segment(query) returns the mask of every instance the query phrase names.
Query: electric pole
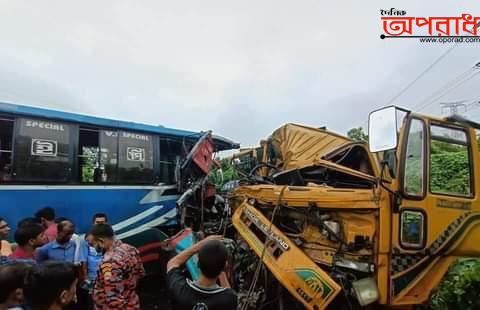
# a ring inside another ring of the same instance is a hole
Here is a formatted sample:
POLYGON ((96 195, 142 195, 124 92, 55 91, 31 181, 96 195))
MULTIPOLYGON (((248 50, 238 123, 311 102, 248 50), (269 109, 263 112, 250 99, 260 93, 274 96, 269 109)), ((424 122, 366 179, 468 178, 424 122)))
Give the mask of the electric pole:
POLYGON ((442 114, 444 115, 446 114, 447 116, 456 115, 458 114, 459 109, 463 109, 463 113, 467 111, 467 108, 465 103, 464 105, 465 100, 459 100, 461 101, 449 102, 444 102, 440 103, 441 107, 442 114), (447 111, 447 113, 444 112, 447 111))

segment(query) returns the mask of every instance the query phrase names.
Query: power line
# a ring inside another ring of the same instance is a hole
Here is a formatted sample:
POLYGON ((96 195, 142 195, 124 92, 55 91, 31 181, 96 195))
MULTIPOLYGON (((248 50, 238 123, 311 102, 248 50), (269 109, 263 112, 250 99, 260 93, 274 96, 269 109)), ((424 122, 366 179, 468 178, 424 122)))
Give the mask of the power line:
MULTIPOLYGON (((438 63, 452 51, 460 43, 456 43, 452 46, 442 54, 430 65, 425 69, 412 81, 408 84, 397 94, 390 99, 385 106, 387 106, 391 104, 403 94, 408 90, 420 79, 427 73, 438 63)), ((368 120, 363 123, 361 127, 366 127, 368 124, 368 120)), ((368 132, 368 127, 367 130, 368 132)))
MULTIPOLYGON (((390 99, 386 105, 390 105, 392 103, 412 86, 421 78, 427 73, 438 63, 454 49, 460 44, 457 42, 442 54, 430 65, 424 70, 411 82, 405 87, 396 95, 390 99)), ((470 31, 479 27, 480 27, 480 22, 477 23, 477 24, 470 29, 470 31)))
POLYGON ((391 98, 387 103, 386 106, 390 105, 392 103, 409 89, 420 79, 427 73, 438 63, 446 56, 455 48, 457 47, 459 43, 455 43, 455 44, 438 57, 435 61, 424 70, 412 81, 405 87, 396 95, 391 98))
POLYGON ((480 68, 477 63, 474 67, 466 71, 466 72, 450 82, 449 82, 444 85, 431 95, 423 100, 416 108, 419 111, 424 109, 430 105, 434 103, 445 96, 449 93, 457 89, 462 85, 470 80, 480 73, 480 71, 474 72, 480 68))
POLYGON ((467 112, 470 112, 479 108, 480 108, 480 101, 476 100, 478 101, 474 101, 468 105, 467 106, 467 112))
POLYGON ((436 97, 442 93, 446 90, 448 90, 451 86, 452 85, 456 84, 461 81, 467 77, 473 72, 473 68, 470 68, 464 72, 440 87, 440 88, 435 91, 431 94, 425 98, 419 103, 412 108, 413 110, 417 109, 421 109, 426 104, 424 103, 430 102, 432 98, 436 97))
POLYGON ((467 104, 467 109, 468 109, 472 106, 473 106, 478 103, 480 102, 475 100, 471 102, 472 103, 467 104))
MULTIPOLYGON (((403 94, 408 90, 419 80, 427 73, 437 64, 450 53, 460 44, 457 42, 442 54, 431 64, 425 69, 412 81, 403 88, 398 94, 394 96, 387 102, 386 106, 390 105, 391 104, 403 94)), ((480 22, 477 23, 477 24, 470 29, 471 32, 472 30, 480 27, 480 22)), ((368 119, 367 121, 363 123, 361 127, 366 127, 364 126, 368 124, 368 119)), ((477 65, 480 65, 480 63, 477 63, 477 65)))

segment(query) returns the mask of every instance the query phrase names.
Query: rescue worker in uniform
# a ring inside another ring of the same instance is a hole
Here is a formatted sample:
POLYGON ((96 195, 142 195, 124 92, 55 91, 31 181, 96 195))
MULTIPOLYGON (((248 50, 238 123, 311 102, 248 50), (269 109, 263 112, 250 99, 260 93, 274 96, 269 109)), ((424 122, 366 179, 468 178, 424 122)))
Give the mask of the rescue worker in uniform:
POLYGON ((123 309, 127 310, 140 309, 140 305, 139 298, 135 290, 139 279, 144 276, 145 272, 141 262, 138 250, 132 246, 115 239, 112 227, 108 224, 99 224, 94 225, 90 233, 92 237, 91 244, 100 253, 104 253, 102 261, 99 267, 96 281, 93 288, 92 298, 96 310, 117 309, 123 309))

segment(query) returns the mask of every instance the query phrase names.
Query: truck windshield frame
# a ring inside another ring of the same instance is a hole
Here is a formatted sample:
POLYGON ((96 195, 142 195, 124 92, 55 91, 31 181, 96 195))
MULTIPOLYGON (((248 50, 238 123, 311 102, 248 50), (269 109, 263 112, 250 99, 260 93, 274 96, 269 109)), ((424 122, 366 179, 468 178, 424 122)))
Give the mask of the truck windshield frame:
POLYGON ((407 130, 404 136, 402 143, 401 163, 399 176, 400 180, 400 184, 401 192, 404 197, 408 199, 415 200, 424 200, 426 193, 426 186, 427 174, 426 170, 427 164, 427 147, 426 143, 427 135, 427 129, 425 120, 419 117, 414 116, 410 116, 407 120, 406 126, 407 130), (413 123, 417 121, 421 123, 423 132, 422 137, 422 156, 420 164, 421 164, 421 175, 420 173, 421 181, 420 185, 422 190, 417 194, 413 194, 408 192, 406 188, 406 184, 405 179, 406 178, 407 154, 411 128, 413 123))

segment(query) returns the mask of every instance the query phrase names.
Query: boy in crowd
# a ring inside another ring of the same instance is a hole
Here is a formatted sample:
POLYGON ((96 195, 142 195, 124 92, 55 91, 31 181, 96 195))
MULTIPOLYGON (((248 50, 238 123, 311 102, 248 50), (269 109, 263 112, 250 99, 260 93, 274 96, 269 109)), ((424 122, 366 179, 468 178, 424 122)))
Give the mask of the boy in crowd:
POLYGON ((108 223, 108 219, 106 214, 104 213, 96 213, 93 217, 93 221, 92 221, 94 225, 99 224, 106 224, 108 223))
POLYGON ((17 247, 10 257, 13 260, 24 260, 30 262, 35 262, 35 250, 39 247, 43 246, 47 240, 44 234, 44 229, 42 225, 38 224, 30 223, 19 227, 15 232, 14 237, 17 247))
POLYGON ((59 310, 63 309, 75 301, 76 297, 76 289, 78 278, 77 270, 72 263, 64 262, 46 262, 46 263, 33 266, 26 274, 23 291, 26 303, 29 310, 59 310))
POLYGON ((11 309, 9 310, 22 309, 20 306, 24 303, 23 296, 24 279, 27 271, 32 266, 27 264, 18 262, 14 262, 7 265, 0 266, 0 310, 11 309))
POLYGON ((233 310, 237 308, 237 298, 235 293, 229 288, 220 287, 217 283, 220 275, 225 267, 228 256, 228 252, 225 246, 221 241, 222 236, 209 236, 181 252, 170 260, 167 265, 167 285, 172 301, 172 310, 179 310, 203 309, 214 310, 233 310), (198 252, 198 264, 201 274, 197 281, 192 281, 184 276, 180 267, 184 265, 190 258, 198 252))
POLYGON ((57 226, 54 220, 55 220, 55 212, 53 208, 49 207, 46 207, 39 210, 35 213, 35 217, 39 220, 40 220, 42 224, 45 228, 45 234, 49 242, 53 241, 56 239, 57 233, 57 226))

